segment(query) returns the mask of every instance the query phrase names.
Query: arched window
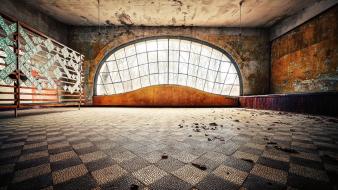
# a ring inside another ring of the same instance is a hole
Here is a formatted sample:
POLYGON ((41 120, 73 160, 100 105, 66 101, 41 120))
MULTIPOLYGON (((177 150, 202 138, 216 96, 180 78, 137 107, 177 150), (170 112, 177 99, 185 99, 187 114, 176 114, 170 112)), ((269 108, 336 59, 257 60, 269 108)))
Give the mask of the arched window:
POLYGON ((184 38, 173 38, 156 38, 146 39, 125 45, 112 51, 101 63, 98 69, 95 80, 95 95, 110 95, 128 92, 149 86, 167 84, 187 86, 211 93, 222 95, 238 96, 241 92, 241 80, 239 70, 236 64, 231 57, 221 50, 206 43, 184 38))

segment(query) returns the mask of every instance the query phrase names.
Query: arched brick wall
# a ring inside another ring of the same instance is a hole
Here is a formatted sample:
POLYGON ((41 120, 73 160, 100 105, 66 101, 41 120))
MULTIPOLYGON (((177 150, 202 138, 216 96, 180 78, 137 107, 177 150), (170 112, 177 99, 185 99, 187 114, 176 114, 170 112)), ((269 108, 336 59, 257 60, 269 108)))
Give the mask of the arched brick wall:
POLYGON ((184 27, 114 27, 104 28, 100 30, 101 35, 98 35, 98 29, 94 27, 79 28, 75 27, 71 29, 69 39, 71 47, 75 48, 85 55, 84 68, 85 76, 85 90, 87 103, 91 104, 95 74, 99 64, 106 54, 123 44, 144 38, 160 36, 179 36, 192 38, 212 44, 229 53, 238 65, 241 72, 243 85, 243 95, 258 94, 263 94, 267 92, 269 88, 269 79, 267 74, 269 71, 269 44, 266 33, 261 30, 244 30, 241 39, 239 39, 238 30, 232 29, 184 27))

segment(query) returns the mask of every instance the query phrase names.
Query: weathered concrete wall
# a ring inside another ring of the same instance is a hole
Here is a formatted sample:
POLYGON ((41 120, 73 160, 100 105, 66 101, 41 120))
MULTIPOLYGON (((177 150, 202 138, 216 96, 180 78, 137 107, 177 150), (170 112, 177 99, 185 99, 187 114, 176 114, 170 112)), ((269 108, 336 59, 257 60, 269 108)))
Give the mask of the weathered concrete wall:
POLYGON ((15 18, 20 21, 37 30, 66 45, 68 44, 67 38, 68 30, 68 26, 59 22, 56 20, 27 5, 21 1, 13 0, 1 0, 0 5, 0 12, 11 17, 15 18))
POLYGON ((98 27, 76 27, 70 28, 69 37, 69 45, 73 48, 85 55, 84 70, 86 77, 84 81, 86 85, 85 89, 87 102, 90 103, 93 95, 93 85, 95 73, 100 62, 107 53, 119 46, 134 40, 146 37, 167 35, 176 36, 184 36, 194 38, 211 43, 227 51, 234 59, 240 68, 243 80, 243 92, 245 95, 256 94, 263 94, 268 92, 269 88, 269 78, 267 74, 269 71, 269 41, 267 31, 259 29, 249 29, 243 30, 242 39, 242 47, 239 46, 239 30, 230 28, 213 28, 191 27, 123 27, 110 26, 112 27, 101 27, 101 35, 98 35, 98 27))
POLYGON ((338 5, 332 8, 295 29, 283 36, 273 41, 271 49, 271 93, 313 92, 338 91, 338 42, 337 37, 338 5))

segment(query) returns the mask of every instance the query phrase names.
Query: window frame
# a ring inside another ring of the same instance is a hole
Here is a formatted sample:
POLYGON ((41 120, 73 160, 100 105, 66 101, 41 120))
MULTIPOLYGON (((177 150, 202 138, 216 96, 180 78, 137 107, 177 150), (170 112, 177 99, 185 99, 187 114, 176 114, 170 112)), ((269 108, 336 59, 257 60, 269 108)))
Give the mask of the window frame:
MULTIPOLYGON (((96 72, 94 77, 93 94, 95 96, 107 96, 120 94, 127 93, 132 91, 139 90, 136 89, 126 92, 112 94, 106 95, 98 95, 97 92, 98 81, 100 76, 100 71, 103 65, 107 62, 109 57, 121 49, 134 44, 136 60, 137 64, 138 62, 137 54, 138 55, 137 51, 136 44, 142 42, 146 45, 146 42, 152 40, 159 40, 163 39, 168 40, 168 45, 167 50, 159 50, 157 44, 157 55, 158 57, 158 51, 168 51, 168 58, 167 62, 168 68, 167 74, 170 74, 169 67, 170 60, 169 59, 169 51, 176 51, 169 48, 169 39, 183 40, 190 41, 190 45, 189 58, 191 53, 197 54, 191 50, 192 46, 192 42, 196 43, 201 44, 201 48, 204 45, 208 47, 219 51, 228 58, 236 70, 239 81, 239 96, 243 96, 243 87, 242 76, 241 72, 237 63, 234 59, 228 52, 221 48, 211 43, 194 38, 183 36, 170 36, 164 35, 162 36, 157 36, 147 37, 135 40, 130 41, 126 43, 116 47, 109 51, 102 59, 96 68, 96 72)), ((167 85, 172 85, 186 86, 192 88, 205 92, 218 95, 232 97, 230 94, 228 95, 219 94, 202 90, 195 87, 188 86, 188 82, 189 74, 189 67, 191 64, 188 59, 188 73, 185 75, 187 76, 186 85, 172 84, 168 81, 167 85)), ((177 51, 186 51, 184 50, 180 50, 181 47, 179 46, 177 51)), ((159 62, 165 62, 163 61, 159 61, 157 57, 157 64, 159 65, 159 62)), ((148 56, 148 52, 149 53, 146 49, 144 53, 148 56)), ((155 85, 151 85, 150 80, 149 83, 150 85, 145 87, 155 86, 155 85)), ((199 70, 200 66, 199 65, 195 65, 199 70)), ((217 79, 217 75, 214 82, 214 86, 217 79)), ((206 68, 207 72, 212 69, 206 68)), ((150 79, 150 73, 148 73, 149 81, 150 79)), ((210 81, 206 80, 203 82, 206 83, 210 81)), ((198 56, 202 56, 201 51, 198 56)), ((209 59, 213 59, 210 54, 209 59)), ((198 78, 197 74, 196 76, 191 76, 196 78, 198 78)), ((160 83, 156 85, 166 85, 160 83)), ((126 55, 123 59, 127 59, 126 55)), ((225 85, 225 81, 221 84, 225 85)), ((143 87, 141 82, 141 88, 145 88, 143 87)), ((140 81, 142 76, 139 76, 140 81)), ((215 72, 221 72, 220 70, 215 72)), ((230 64, 229 68, 232 66, 230 64)), ((160 72, 156 74, 161 74, 160 72)), ((168 78, 169 81, 169 75, 168 78)))

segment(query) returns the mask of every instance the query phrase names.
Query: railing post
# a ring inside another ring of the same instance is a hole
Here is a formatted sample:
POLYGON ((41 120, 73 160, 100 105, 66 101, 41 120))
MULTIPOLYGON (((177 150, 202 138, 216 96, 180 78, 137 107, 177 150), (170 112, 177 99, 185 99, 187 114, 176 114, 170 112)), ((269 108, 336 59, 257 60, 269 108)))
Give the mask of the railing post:
POLYGON ((16 43, 16 46, 14 47, 14 51, 16 55, 16 81, 14 82, 15 94, 15 101, 16 107, 14 111, 15 118, 16 117, 18 117, 18 110, 20 107, 20 76, 19 59, 20 50, 19 43, 19 23, 17 20, 16 25, 16 30, 17 30, 15 34, 14 39, 16 43))
POLYGON ((82 82, 82 62, 79 66, 80 72, 80 91, 79 89, 80 93, 79 100, 79 104, 78 108, 80 111, 81 106, 82 96, 82 87, 83 89, 82 82))

